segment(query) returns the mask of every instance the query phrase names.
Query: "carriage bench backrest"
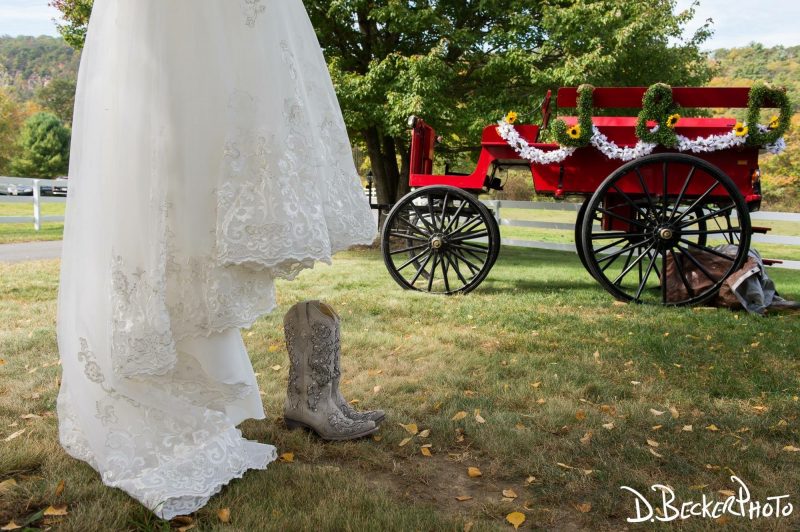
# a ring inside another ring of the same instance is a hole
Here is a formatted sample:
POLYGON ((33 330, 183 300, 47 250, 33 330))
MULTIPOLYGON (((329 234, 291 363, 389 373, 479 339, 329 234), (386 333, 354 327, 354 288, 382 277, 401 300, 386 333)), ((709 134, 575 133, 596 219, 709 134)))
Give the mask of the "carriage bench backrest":
MULTIPOLYGON (((747 108, 750 89, 745 87, 676 87, 672 89, 674 101, 680 106, 686 108, 747 108)), ((593 91, 594 108, 641 108, 643 97, 648 88, 642 87, 600 87, 593 91)), ((559 89, 557 97, 557 107, 562 108, 575 108, 577 104, 577 87, 565 87, 559 89)), ((774 102, 767 102, 766 108, 774 104, 774 102)))
MULTIPOLYGON (((681 108, 747 108, 750 89, 745 87, 677 87, 672 90, 674 100, 681 108)), ((609 139, 622 146, 631 146, 637 143, 638 139, 635 134, 638 112, 627 111, 628 114, 615 116, 594 116, 592 121, 609 139)), ((647 89, 643 87, 613 88, 596 88, 593 93, 593 107, 599 109, 641 109, 642 101, 647 89)), ((725 117, 701 118, 683 117, 676 126, 676 132, 691 139, 729 132, 736 123, 735 118, 725 117)), ((559 108, 576 108, 578 95, 577 88, 562 88, 558 91, 557 104, 559 108)), ((577 122, 577 118, 564 116, 564 119, 570 126, 577 122)), ((656 122, 650 122, 651 127, 656 122)), ((766 104, 772 105, 773 101, 766 104)))

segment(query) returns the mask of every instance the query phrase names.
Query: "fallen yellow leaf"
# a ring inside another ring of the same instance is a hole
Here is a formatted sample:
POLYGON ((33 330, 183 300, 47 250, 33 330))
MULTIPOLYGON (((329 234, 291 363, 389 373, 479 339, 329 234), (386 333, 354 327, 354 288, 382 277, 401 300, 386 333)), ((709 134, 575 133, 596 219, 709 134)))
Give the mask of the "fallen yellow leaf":
POLYGON ((576 509, 582 513, 587 513, 592 510, 591 509, 592 507, 591 503, 584 503, 580 504, 575 504, 576 509))
POLYGON ((218 511, 217 514, 218 519, 223 523, 229 523, 230 521, 231 516, 231 512, 229 508, 223 508, 218 511))
POLYGON ((3 441, 6 442, 10 441, 18 437, 23 434, 26 430, 27 429, 22 429, 20 430, 15 432, 6 437, 3 441))
POLYGON ((398 424, 406 430, 409 434, 414 435, 418 434, 418 428, 416 424, 414 423, 410 423, 412 424, 398 424))
POLYGON ((585 434, 581 439, 580 437, 580 442, 585 445, 588 445, 591 441, 593 434, 592 430, 585 433, 585 434))
POLYGON ((474 497, 466 495, 462 495, 460 496, 456 496, 455 499, 461 502, 462 502, 474 499, 472 498, 474 497))
POLYGON ((61 480, 58 484, 55 490, 55 496, 58 497, 62 495, 65 489, 66 485, 65 480, 61 480))
POLYGON ((531 387, 535 389, 541 388, 540 387, 542 383, 539 381, 531 383, 531 387))
POLYGON ((507 498, 514 499, 518 497, 518 496, 514 491, 513 489, 507 489, 502 491, 503 496, 507 498))
POLYGON ((609 422, 611 423, 604 424, 602 425, 604 429, 611 430, 615 428, 615 426, 613 422, 609 422))
POLYGON ((706 430, 713 431, 717 431, 719 430, 717 426, 716 428, 716 425, 712 424, 708 426, 707 425, 706 430))
POLYGON ((467 414, 465 411, 459 411, 461 412, 457 412, 452 418, 453 421, 457 421, 466 418, 467 414))
POLYGON ((664 425, 654 425, 656 426, 652 426, 651 429, 653 431, 657 431, 664 427, 662 426, 664 425))
POLYGON ((783 448, 783 451, 790 452, 800 452, 800 448, 796 447, 792 445, 788 445, 783 448))
POLYGON ((383 437, 382 435, 376 435, 378 434, 374 435, 373 434, 373 439, 375 442, 379 442, 381 441, 383 437))
POLYGON ((468 467, 467 473, 469 477, 474 478, 482 476, 482 474, 479 468, 475 467, 468 467))
POLYGON ((270 368, 274 371, 278 371, 283 367, 280 365, 275 365, 270 368))
POLYGON ((647 444, 652 447, 659 447, 659 443, 653 440, 647 439, 647 444))
POLYGON ((685 425, 682 427, 682 431, 688 432, 692 432, 693 431, 693 427, 690 423, 690 425, 685 425))
POLYGON ((518 512, 512 512, 506 516, 506 520, 516 529, 517 529, 525 522, 526 518, 525 514, 518 512))
POLYGON ((648 447, 648 450, 652 455, 657 457, 662 458, 663 456, 657 452, 652 448, 648 447))
POLYGON ((578 410, 575 415, 575 418, 579 421, 586 419, 586 415, 584 411, 582 410, 578 410))
POLYGON ((531 476, 530 476, 526 478, 525 482, 527 486, 528 486, 534 482, 536 480, 535 477, 531 476))
POLYGON ((664 414, 666 412, 653 409, 651 407, 650 412, 655 416, 660 416, 664 414))
POLYGON ((377 385, 373 387, 373 394, 376 394, 380 392, 381 388, 381 386, 379 385, 377 385))
POLYGON ((64 516, 68 514, 66 505, 61 505, 59 506, 50 506, 43 511, 43 516, 64 516))
POLYGON ((280 457, 281 461, 284 462, 290 463, 294 461, 294 453, 292 452, 285 452, 287 453, 283 453, 280 457))
POLYGON ((537 404, 545 404, 546 402, 546 400, 542 398, 540 398, 537 400, 537 404))
POLYGON ((17 530, 23 527, 19 526, 21 525, 17 525, 13 520, 7 524, 3 526, 0 530, 4 531, 8 531, 17 530))
POLYGON ((421 450, 421 454, 427 457, 431 457, 432 455, 432 454, 429 447, 422 447, 421 450))
POLYGON ((272 353, 277 351, 280 350, 280 346, 278 345, 271 345, 268 349, 268 351, 272 353))
POLYGON ((17 484, 16 480, 12 478, 13 479, 8 479, 4 481, 0 482, 0 494, 2 494, 7 491, 8 491, 14 487, 18 485, 17 484))
POLYGON ((419 433, 419 437, 422 438, 426 438, 430 436, 430 429, 425 429, 419 433))
POLYGON ((411 437, 406 437, 408 438, 405 438, 400 442, 398 446, 401 447, 403 447, 409 443, 412 439, 411 437))
POLYGON ((670 406, 669 409, 670 412, 673 419, 678 419, 680 416, 680 414, 678 410, 674 406, 670 406))
POLYGON ((476 409, 474 413, 475 418, 476 422, 480 423, 484 423, 486 422, 484 418, 480 415, 480 409, 476 409))
POLYGON ((471 532, 472 529, 474 525, 474 522, 470 521, 464 524, 463 532, 471 532))

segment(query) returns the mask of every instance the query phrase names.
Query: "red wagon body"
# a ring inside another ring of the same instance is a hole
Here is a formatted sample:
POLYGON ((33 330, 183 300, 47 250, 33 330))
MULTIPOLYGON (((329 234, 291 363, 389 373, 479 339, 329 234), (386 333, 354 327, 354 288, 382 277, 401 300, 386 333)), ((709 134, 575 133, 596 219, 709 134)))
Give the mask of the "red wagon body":
MULTIPOLYGON (((436 291, 435 284, 443 284, 441 292, 448 293, 471 290, 481 282, 496 258, 494 239, 500 241, 496 223, 476 204, 466 209, 470 216, 455 211, 464 199, 450 188, 473 195, 501 187, 494 173, 501 168, 529 166, 536 192, 558 198, 574 194, 587 198, 578 220, 576 243, 584 265, 603 286, 619 298, 640 301, 652 282, 643 278, 655 271, 662 304, 694 303, 708 298, 744 259, 749 247, 750 228, 748 213, 761 207, 759 149, 745 145, 709 152, 686 154, 658 147, 650 156, 628 163, 610 158, 591 145, 579 148, 560 163, 540 164, 527 162, 501 135, 496 124, 484 128, 476 170, 470 174, 433 174, 436 140, 435 130, 420 118, 412 117, 410 186, 428 192, 404 198, 393 210, 407 214, 384 231, 384 258, 393 276, 403 287, 436 291), (720 273, 707 269, 706 258, 725 254, 710 244, 723 234, 727 243, 738 248, 731 264, 720 273), (694 276, 707 277, 713 288, 693 295, 694 276), (625 290, 623 281, 632 271, 635 278, 634 289, 625 290), (426 238, 432 251, 427 258, 413 254, 424 247, 426 238), (623 275, 609 275, 610 264, 618 262, 623 275), (484 220, 476 232, 469 226, 470 218, 484 220), (673 294, 666 285, 677 277, 680 285, 673 294), (456 277, 457 290, 448 285, 448 273, 456 277), (392 246, 405 235, 405 250, 392 246), (436 282, 437 256, 443 282, 436 282), (398 267, 410 268, 414 277, 410 279, 398 267), (396 256, 414 259, 399 266, 396 256), (466 222, 468 230, 449 234, 466 222), (450 249, 451 258, 445 256, 443 249, 450 249), (422 279, 423 289, 416 285, 422 279)), ((749 88, 673 88, 673 100, 682 108, 747 108, 749 88)), ((593 116, 592 123, 611 142, 622 148, 636 146, 636 116, 593 116)), ((593 94, 593 107, 601 109, 640 109, 647 88, 595 88, 593 94)), ((684 118, 677 122, 674 132, 689 139, 730 134, 737 121, 731 118, 684 118)), ((545 152, 560 149, 557 144, 540 142, 540 132, 548 126, 550 92, 542 106, 543 125, 516 125, 515 130, 528 144, 545 152)), ((579 90, 564 87, 558 91, 557 108, 576 108, 579 90)), ((562 117, 569 126, 577 123, 577 117, 562 117)))

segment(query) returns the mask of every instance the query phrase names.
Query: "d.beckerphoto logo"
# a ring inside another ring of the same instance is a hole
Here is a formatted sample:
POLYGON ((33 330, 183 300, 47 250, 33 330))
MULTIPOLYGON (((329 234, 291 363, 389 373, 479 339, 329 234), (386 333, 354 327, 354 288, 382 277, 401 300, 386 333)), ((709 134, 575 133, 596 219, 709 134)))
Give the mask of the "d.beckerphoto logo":
POLYGON ((656 522, 669 522, 693 518, 708 519, 717 519, 726 515, 747 520, 788 517, 793 513, 794 508, 789 494, 768 496, 761 500, 754 500, 746 483, 736 476, 732 476, 731 481, 738 485, 737 491, 721 499, 703 494, 700 500, 678 501, 674 489, 670 486, 659 484, 651 485, 650 490, 658 493, 653 502, 633 488, 626 486, 619 488, 633 494, 635 517, 626 518, 631 523, 656 522))

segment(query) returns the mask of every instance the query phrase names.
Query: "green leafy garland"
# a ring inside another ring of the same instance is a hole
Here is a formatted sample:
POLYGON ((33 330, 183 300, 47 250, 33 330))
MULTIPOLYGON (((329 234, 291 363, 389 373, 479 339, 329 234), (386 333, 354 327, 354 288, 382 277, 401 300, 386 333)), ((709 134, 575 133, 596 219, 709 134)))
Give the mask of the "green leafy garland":
POLYGON ((563 147, 572 147, 576 148, 586 146, 590 143, 593 133, 592 113, 593 109, 593 97, 594 87, 588 84, 584 84, 578 87, 577 110, 578 121, 576 125, 569 127, 563 119, 555 120, 552 126, 555 138, 558 144, 563 147))
POLYGON ((645 142, 658 144, 668 148, 674 148, 677 143, 677 136, 674 130, 675 125, 680 118, 678 106, 673 100, 672 89, 669 85, 662 83, 656 83, 648 88, 643 98, 642 109, 638 116, 635 132, 637 137, 645 142), (649 120, 655 121, 659 127, 652 132, 648 125, 649 120))
POLYGON ((751 146, 763 146, 774 143, 784 135, 790 125, 792 113, 792 107, 785 88, 772 87, 762 82, 757 82, 751 89, 749 96, 749 107, 747 117, 747 123, 749 127, 747 144, 751 146), (780 110, 779 117, 773 117, 767 130, 763 131, 758 127, 754 127, 760 119, 760 112, 767 100, 780 110))

